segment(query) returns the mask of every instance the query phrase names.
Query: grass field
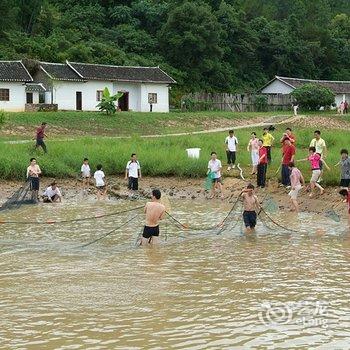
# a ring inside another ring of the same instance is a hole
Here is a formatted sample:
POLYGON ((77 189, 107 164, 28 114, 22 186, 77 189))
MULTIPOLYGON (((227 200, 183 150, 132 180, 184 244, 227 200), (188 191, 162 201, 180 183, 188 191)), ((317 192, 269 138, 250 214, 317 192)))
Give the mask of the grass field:
MULTIPOLYGON (((182 136, 168 138, 148 139, 143 139, 137 136, 127 139, 93 139, 89 137, 85 137, 72 141, 48 141, 49 154, 45 155, 34 150, 32 144, 10 144, 0 143, 0 179, 23 179, 30 157, 36 156, 45 176, 60 178, 78 176, 83 157, 89 157, 93 171, 98 163, 102 164, 106 174, 122 174, 131 153, 137 152, 144 175, 157 176, 205 177, 208 159, 212 150, 216 151, 225 165, 225 151, 223 142, 227 133, 213 133, 213 134, 182 136), (202 148, 200 160, 187 159, 186 148, 197 147, 202 148)), ((327 160, 328 165, 333 165, 339 160, 339 150, 345 147, 350 149, 349 131, 343 130, 330 130, 323 132, 323 136, 327 142, 329 153, 327 160)), ((246 129, 236 132, 240 142, 238 156, 238 160, 245 170, 246 176, 250 171, 250 156, 246 149, 251 129, 246 129)), ((298 151, 297 158, 304 158, 307 154, 307 148, 312 137, 314 128, 295 129, 298 151)), ((269 177, 274 177, 281 158, 279 144, 273 151, 274 161, 268 173, 269 177)), ((331 172, 326 172, 324 177, 325 183, 335 185, 339 183, 339 169, 333 168, 331 172)), ((299 163, 307 180, 310 173, 308 163, 299 163)), ((275 133, 277 139, 280 131, 275 133)))
POLYGON ((143 135, 185 132, 204 130, 209 128, 230 127, 231 123, 240 120, 246 120, 254 118, 267 118, 273 115, 291 115, 291 112, 261 113, 243 113, 221 112, 210 112, 195 112, 147 113, 125 112, 117 113, 113 115, 108 115, 98 112, 38 112, 16 113, 8 113, 6 122, 0 131, 0 138, 8 139, 10 136, 14 138, 33 137, 36 128, 44 121, 48 123, 48 128, 47 133, 50 138, 60 137, 64 136, 69 137, 80 137, 84 135, 94 136, 99 135, 110 136, 143 135))

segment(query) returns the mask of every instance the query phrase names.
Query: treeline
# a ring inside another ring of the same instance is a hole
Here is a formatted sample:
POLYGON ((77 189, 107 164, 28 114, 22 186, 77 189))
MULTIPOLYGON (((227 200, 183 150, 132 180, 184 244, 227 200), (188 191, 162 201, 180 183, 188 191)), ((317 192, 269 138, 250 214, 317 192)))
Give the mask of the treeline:
POLYGON ((142 65, 151 66, 160 65, 180 83, 172 91, 179 94, 188 91, 220 91, 225 92, 252 91, 276 75, 310 78, 350 80, 350 11, 349 0, 209 0, 203 1, 157 0, 94 0, 0 0, 0 60, 11 59, 32 58, 46 61, 61 62, 65 60, 122 65, 142 65))

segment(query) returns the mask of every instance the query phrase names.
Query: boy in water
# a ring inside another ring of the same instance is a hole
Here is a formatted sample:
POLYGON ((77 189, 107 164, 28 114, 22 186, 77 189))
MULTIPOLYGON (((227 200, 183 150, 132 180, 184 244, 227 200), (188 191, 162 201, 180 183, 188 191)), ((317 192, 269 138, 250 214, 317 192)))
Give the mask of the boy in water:
POLYGON ((215 151, 211 153, 211 158, 208 163, 208 167, 207 176, 209 173, 213 173, 213 180, 212 178, 213 184, 212 189, 212 193, 210 198, 214 198, 215 194, 215 190, 217 189, 219 190, 221 194, 221 198, 223 198, 222 189, 222 183, 221 174, 222 166, 221 161, 217 159, 217 155, 215 151))
POLYGON ((83 163, 81 167, 81 174, 82 178, 83 192, 85 193, 89 186, 89 183, 91 175, 91 171, 88 158, 84 158, 83 163))
POLYGON ((141 240, 141 245, 154 244, 160 243, 158 238, 159 232, 159 221, 163 219, 165 215, 165 206, 160 203, 161 193, 159 189, 154 189, 152 192, 151 202, 147 202, 144 209, 144 212, 146 216, 146 220, 141 240))
POLYGON ((226 137, 225 142, 227 158, 227 162, 228 166, 227 171, 231 171, 230 170, 235 168, 236 154, 238 146, 238 140, 236 136, 234 136, 234 132, 235 131, 231 130, 229 132, 229 136, 226 137))
POLYGON ((299 207, 297 199, 299 191, 300 191, 302 187, 305 183, 303 176, 300 171, 295 165, 293 161, 289 163, 290 174, 291 192, 290 190, 289 194, 291 201, 292 206, 291 211, 295 211, 297 212, 299 211, 299 207))
POLYGON ((343 198, 346 203, 347 201, 348 207, 348 220, 349 230, 350 228, 350 191, 346 189, 343 189, 339 191, 339 193, 343 198))
POLYGON ((100 199, 105 197, 107 192, 107 189, 105 181, 105 175, 103 171, 102 170, 102 165, 100 164, 98 164, 96 168, 97 168, 97 170, 94 174, 94 178, 96 183, 97 193, 97 199, 100 200, 100 199))
POLYGON ((47 188, 43 194, 43 202, 46 203, 53 203, 59 201, 60 203, 62 199, 62 195, 58 187, 57 186, 56 182, 52 182, 50 186, 47 188))
POLYGON ((132 155, 131 153, 131 158, 128 162, 126 166, 125 176, 125 180, 129 179, 128 180, 128 189, 132 191, 137 191, 138 189, 138 181, 139 177, 141 180, 141 169, 135 153, 133 153, 132 155))
POLYGON ((341 167, 341 176, 340 185, 341 189, 349 189, 350 187, 350 159, 348 155, 348 151, 347 149, 343 149, 340 151, 341 157, 340 161, 336 164, 336 166, 340 165, 341 167))
POLYGON ((32 199, 34 202, 38 202, 39 198, 38 197, 40 182, 39 176, 41 175, 41 170, 38 164, 37 163, 35 158, 31 158, 30 161, 30 165, 28 166, 26 175, 28 180, 30 181, 30 189, 32 192, 32 199))
POLYGON ((312 174, 310 181, 310 188, 311 192, 308 197, 312 198, 313 196, 313 191, 315 187, 320 188, 320 192, 321 196, 324 192, 324 188, 319 185, 318 181, 321 174, 320 166, 321 160, 321 156, 317 153, 316 152, 316 148, 314 147, 309 147, 309 155, 307 158, 299 160, 297 161, 309 161, 311 166, 312 174))
POLYGON ((246 233, 250 233, 254 231, 257 221, 257 212, 256 212, 259 208, 260 207, 257 196, 254 193, 254 187, 252 184, 248 184, 246 188, 246 189, 243 190, 241 195, 243 199, 243 204, 244 210, 243 215, 243 219, 246 229, 246 233))

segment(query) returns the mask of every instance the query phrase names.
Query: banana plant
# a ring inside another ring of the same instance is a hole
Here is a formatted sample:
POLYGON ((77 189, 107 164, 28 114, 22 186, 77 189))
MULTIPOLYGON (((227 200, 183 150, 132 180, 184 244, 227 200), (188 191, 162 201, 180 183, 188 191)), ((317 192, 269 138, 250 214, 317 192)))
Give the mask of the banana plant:
POLYGON ((109 90, 106 86, 103 91, 102 98, 100 103, 98 103, 96 107, 101 111, 107 112, 105 113, 108 114, 114 114, 116 111, 116 102, 122 97, 124 93, 123 92, 119 92, 114 95, 111 95, 109 90))

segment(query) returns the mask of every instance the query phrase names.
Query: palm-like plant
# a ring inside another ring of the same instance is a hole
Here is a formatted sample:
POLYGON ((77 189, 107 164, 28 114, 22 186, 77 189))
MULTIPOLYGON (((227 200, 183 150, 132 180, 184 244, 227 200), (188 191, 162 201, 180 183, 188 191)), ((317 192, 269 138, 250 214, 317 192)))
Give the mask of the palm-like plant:
POLYGON ((100 111, 105 111, 107 115, 108 114, 112 114, 116 112, 116 106, 115 102, 116 102, 123 96, 123 92, 119 92, 115 95, 111 95, 109 90, 106 86, 103 91, 102 98, 101 102, 95 107, 98 107, 100 111))

